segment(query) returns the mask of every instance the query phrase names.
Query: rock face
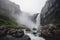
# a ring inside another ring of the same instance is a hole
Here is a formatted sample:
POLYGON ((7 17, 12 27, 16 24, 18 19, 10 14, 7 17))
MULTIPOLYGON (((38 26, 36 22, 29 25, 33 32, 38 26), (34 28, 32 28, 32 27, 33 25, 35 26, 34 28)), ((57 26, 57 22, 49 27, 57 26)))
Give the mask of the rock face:
POLYGON ((34 14, 31 19, 32 19, 33 22, 36 23, 36 20, 39 14, 39 13, 35 14, 34 14))
POLYGON ((5 16, 10 16, 10 17, 15 15, 15 17, 17 13, 18 15, 20 12, 20 10, 19 5, 15 4, 16 3, 11 2, 8 0, 0 0, 0 14, 7 15, 5 16))
POLYGON ((53 39, 50 40, 55 40, 59 39, 60 35, 60 0, 47 0, 47 1, 41 12, 41 16, 40 14, 41 20, 42 29, 41 33, 43 37, 48 38, 48 37, 53 39))
POLYGON ((0 26, 3 25, 8 25, 12 26, 17 24, 15 23, 17 15, 19 15, 21 11, 20 12, 20 8, 19 5, 16 4, 8 0, 0 0, 0 26))

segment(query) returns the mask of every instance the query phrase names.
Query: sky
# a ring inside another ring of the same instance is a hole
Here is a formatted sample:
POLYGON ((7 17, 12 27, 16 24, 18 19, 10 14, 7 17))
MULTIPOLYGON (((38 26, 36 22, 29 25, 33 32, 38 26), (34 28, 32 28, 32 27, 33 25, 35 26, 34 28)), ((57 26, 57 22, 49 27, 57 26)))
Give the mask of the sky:
POLYGON ((47 0, 9 0, 11 1, 19 5, 20 5, 20 9, 25 12, 28 12, 32 14, 36 13, 40 13, 41 11, 41 10, 45 4, 47 0))

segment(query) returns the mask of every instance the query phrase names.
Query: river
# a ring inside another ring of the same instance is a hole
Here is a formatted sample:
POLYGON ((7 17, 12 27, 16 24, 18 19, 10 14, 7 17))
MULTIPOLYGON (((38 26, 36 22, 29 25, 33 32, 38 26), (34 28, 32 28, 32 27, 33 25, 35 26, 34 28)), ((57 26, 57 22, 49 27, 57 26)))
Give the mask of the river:
POLYGON ((45 39, 41 37, 35 36, 31 33, 26 32, 25 34, 29 36, 31 39, 32 40, 45 40, 45 39))

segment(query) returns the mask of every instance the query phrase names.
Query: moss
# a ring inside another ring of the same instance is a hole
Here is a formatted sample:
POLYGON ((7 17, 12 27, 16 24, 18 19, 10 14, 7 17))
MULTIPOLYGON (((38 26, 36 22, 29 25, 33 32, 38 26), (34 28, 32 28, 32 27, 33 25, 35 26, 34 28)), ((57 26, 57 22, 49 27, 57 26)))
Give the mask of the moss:
POLYGON ((1 15, 1 12, 0 15, 0 26, 3 26, 8 27, 6 26, 12 27, 16 27, 17 25, 17 23, 12 19, 11 19, 8 17, 4 15, 1 15))

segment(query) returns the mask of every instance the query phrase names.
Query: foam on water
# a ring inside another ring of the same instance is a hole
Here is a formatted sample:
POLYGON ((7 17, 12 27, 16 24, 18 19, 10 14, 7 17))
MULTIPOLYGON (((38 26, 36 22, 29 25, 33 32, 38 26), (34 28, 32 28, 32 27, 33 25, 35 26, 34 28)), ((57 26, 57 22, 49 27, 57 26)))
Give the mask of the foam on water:
POLYGON ((27 35, 32 39, 30 40, 45 40, 45 39, 41 37, 35 36, 31 33, 24 33, 27 35))

